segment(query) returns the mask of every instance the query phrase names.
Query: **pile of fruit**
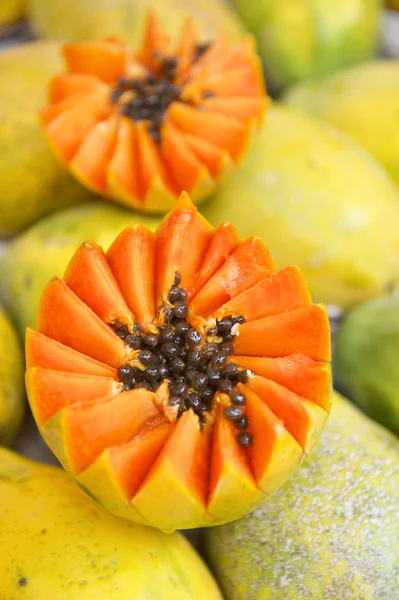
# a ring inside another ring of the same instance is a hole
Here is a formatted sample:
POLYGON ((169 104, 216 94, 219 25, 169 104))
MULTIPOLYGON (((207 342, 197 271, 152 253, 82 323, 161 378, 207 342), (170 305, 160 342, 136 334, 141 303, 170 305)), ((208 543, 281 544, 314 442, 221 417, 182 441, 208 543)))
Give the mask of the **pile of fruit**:
POLYGON ((380 0, 234 0, 230 5, 220 0, 1 0, 0 15, 0 115, 0 600, 23 600, 262 600, 399 600, 399 319, 399 61, 376 58, 384 9, 380 0), (33 41, 15 44, 17 31, 26 31, 33 41), (178 530, 193 530, 192 545, 178 530))

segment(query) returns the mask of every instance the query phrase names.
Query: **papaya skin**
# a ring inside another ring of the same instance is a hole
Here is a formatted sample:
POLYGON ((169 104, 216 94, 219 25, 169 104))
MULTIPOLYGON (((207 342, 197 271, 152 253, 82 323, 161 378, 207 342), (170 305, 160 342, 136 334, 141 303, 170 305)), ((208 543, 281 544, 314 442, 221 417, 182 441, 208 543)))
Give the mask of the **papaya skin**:
POLYGON ((23 17, 25 12, 26 6, 26 0, 2 0, 0 7, 0 27, 8 26, 14 23, 23 17))
POLYGON ((341 396, 335 393, 330 419, 319 442, 308 459, 285 486, 267 503, 250 515, 234 523, 203 532, 203 550, 227 600, 282 600, 306 598, 372 599, 390 600, 397 595, 399 557, 397 511, 399 499, 399 442, 394 436, 362 414, 341 396))
POLYGON ((236 223, 240 236, 257 235, 266 240, 278 268, 291 264, 298 264, 309 286, 313 301, 339 305, 346 308, 364 300, 381 294, 388 285, 399 279, 399 237, 396 226, 399 216, 399 195, 396 187, 378 163, 350 138, 321 120, 295 109, 276 104, 271 108, 256 140, 240 167, 222 187, 211 202, 203 206, 202 213, 214 225, 223 219, 236 223))
POLYGON ((260 53, 264 61, 267 82, 276 90, 284 88, 293 82, 313 76, 335 71, 340 68, 361 62, 373 56, 377 47, 379 32, 379 23, 382 5, 381 0, 296 0, 251 0, 234 0, 234 4, 246 25, 256 35, 260 53))
POLYGON ((43 219, 9 243, 3 256, 0 257, 0 270, 2 275, 0 285, 0 296, 8 309, 16 325, 21 337, 25 336, 26 327, 35 327, 40 297, 44 286, 54 275, 62 276, 75 249, 88 238, 93 239, 106 249, 123 228, 136 223, 145 225, 151 229, 155 229, 157 220, 137 215, 115 205, 99 202, 93 202, 61 211, 43 219))
POLYGON ((0 445, 9 445, 14 439, 21 426, 25 411, 26 402, 24 384, 24 370, 22 350, 15 330, 11 322, 6 314, 0 306, 0 445))
POLYGON ((51 42, 31 42, 0 53, 1 87, 0 106, 0 238, 15 235, 40 218, 58 209, 90 199, 92 195, 75 181, 57 161, 48 146, 37 115, 38 111, 46 102, 46 90, 48 79, 62 67, 58 44, 51 42))
POLYGON ((382 164, 395 182, 399 186, 399 127, 396 115, 399 101, 399 59, 365 63, 329 76, 301 83, 291 88, 285 96, 284 102, 320 117, 348 134, 360 144, 382 164))
POLYGON ((77 485, 60 469, 33 462, 3 449, 0 453, 0 518, 2 525, 0 535, 1 548, 7 548, 0 560, 2 576, 1 591, 3 600, 11 600, 55 597, 59 600, 126 600, 155 597, 160 600, 223 600, 213 578, 187 540, 179 534, 167 535, 154 529, 126 522, 105 512, 81 491, 77 485))
POLYGON ((398 325, 399 309, 399 300, 395 295, 376 299, 358 306, 347 315, 337 335, 334 354, 336 382, 340 389, 344 390, 351 399, 369 416, 386 427, 399 436, 399 399, 398 394, 399 376, 396 362, 399 349, 399 329, 398 325))
POLYGON ((214 38, 218 32, 225 31, 232 41, 240 39, 244 33, 244 27, 231 8, 211 0, 160 0, 155 3, 150 0, 94 0, 86 0, 82 3, 78 0, 30 0, 29 15, 35 32, 45 38, 74 41, 104 38, 111 35, 133 44, 140 43, 146 18, 150 9, 161 22, 167 24, 168 34, 173 38, 177 37, 184 18, 188 15, 196 21, 201 38, 205 41, 214 38))

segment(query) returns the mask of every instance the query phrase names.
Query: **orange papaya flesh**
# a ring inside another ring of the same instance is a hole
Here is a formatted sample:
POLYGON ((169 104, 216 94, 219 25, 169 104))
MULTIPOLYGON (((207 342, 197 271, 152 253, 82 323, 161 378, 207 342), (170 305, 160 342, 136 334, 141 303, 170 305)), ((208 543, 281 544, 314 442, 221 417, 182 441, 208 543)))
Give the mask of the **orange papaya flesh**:
POLYGON ((69 288, 106 323, 124 323, 128 325, 133 324, 133 317, 120 290, 103 250, 96 244, 92 242, 84 242, 76 252, 72 258, 64 275, 64 281, 69 288), (101 295, 97 291, 101 289, 101 295))
POLYGON ((314 402, 326 410, 329 410, 332 382, 331 367, 329 363, 317 362, 306 356, 301 354, 278 358, 239 356, 229 357, 227 362, 233 362, 254 373, 281 385, 291 391, 314 402))
POLYGON ((259 238, 248 238, 229 255, 224 263, 206 283, 190 303, 191 309, 194 313, 203 316, 212 312, 263 278, 275 268, 273 260, 264 242, 259 238))
POLYGON ((235 433, 233 424, 224 417, 223 410, 224 408, 222 404, 218 409, 213 431, 211 462, 208 503, 207 508, 213 524, 219 524, 236 519, 245 511, 252 510, 265 500, 265 495, 257 486, 248 453, 236 443, 235 433))
POLYGON ((261 67, 253 45, 248 43, 232 46, 219 39, 204 45, 199 43, 194 23, 188 17, 183 24, 180 38, 174 48, 154 17, 150 14, 141 48, 136 52, 129 46, 116 40, 88 41, 63 45, 65 72, 56 75, 49 81, 48 104, 40 114, 47 139, 53 151, 79 181, 99 194, 145 212, 165 213, 184 189, 199 203, 211 195, 226 171, 239 162, 244 154, 255 123, 260 125, 268 102, 261 67))
POLYGON ((155 317, 154 286, 155 247, 156 242, 155 235, 145 227, 136 224, 122 231, 113 243, 106 254, 106 258, 113 272, 122 293, 130 309, 142 328, 147 329, 155 317))
POLYGON ((94 127, 111 113, 106 91, 103 86, 100 91, 95 91, 81 97, 72 97, 71 101, 76 99, 72 106, 62 112, 47 125, 45 131, 47 139, 61 161, 68 164, 79 149, 85 137, 90 131, 94 127))
POLYGON ((26 334, 26 365, 28 369, 32 367, 42 367, 53 370, 88 375, 96 375, 102 377, 110 377, 117 379, 116 369, 93 359, 86 355, 80 353, 28 327, 26 334))
POLYGON ((126 352, 124 343, 113 332, 87 305, 76 296, 62 279, 54 279, 45 287, 40 304, 37 323, 38 331, 42 334, 110 366, 115 368, 119 367, 125 356, 126 352))
POLYGON ((26 341, 28 397, 41 434, 67 470, 109 511, 128 519, 168 531, 220 524, 243 516, 267 499, 292 473, 317 439, 329 412, 331 387, 329 332, 324 308, 311 302, 305 282, 295 266, 277 272, 267 246, 258 237, 240 241, 234 227, 224 222, 213 230, 184 193, 154 233, 136 224, 121 232, 107 252, 89 240, 77 249, 62 279, 54 279, 44 289, 38 313, 38 331, 28 330, 26 341))
POLYGON ((244 395, 246 399, 246 413, 250 424, 249 429, 253 438, 253 445, 248 449, 257 486, 265 493, 270 495, 284 483, 299 464, 303 456, 303 450, 301 446, 285 427, 283 422, 274 414, 267 404, 263 402, 258 395, 245 385, 239 383, 238 388, 244 395))
POLYGON ((159 306, 162 302, 165 292, 169 290, 173 284, 176 271, 181 275, 183 288, 192 279, 199 266, 205 246, 208 242, 211 231, 211 227, 192 204, 187 194, 183 192, 174 210, 165 217, 158 229, 156 235, 156 305, 159 306))
POLYGON ((71 97, 78 95, 84 95, 94 91, 101 86, 96 76, 78 73, 74 74, 69 73, 65 74, 60 73, 55 75, 50 81, 48 92, 49 105, 56 105, 71 97))
POLYGON ((88 467, 102 451, 117 444, 127 443, 137 435, 143 427, 159 416, 159 412, 154 403, 151 392, 143 389, 139 389, 100 399, 90 403, 79 403, 65 408, 64 441, 67 456, 73 472, 78 474, 88 467))
POLYGON ((99 398, 112 395, 121 391, 122 385, 113 378, 56 371, 39 367, 32 367, 27 370, 26 377, 30 392, 30 404, 36 420, 40 426, 56 413, 67 406, 77 403, 81 404, 95 400, 99 398))
POLYGON ((297 267, 290 266, 277 272, 272 273, 221 306, 214 314, 215 318, 220 319, 229 314, 239 314, 245 317, 246 321, 251 321, 275 314, 279 314, 305 306, 311 305, 311 297, 305 281, 301 273, 297 267))
POLYGON ((83 139, 79 148, 71 160, 69 165, 71 170, 79 180, 83 179, 84 183, 94 191, 100 194, 106 192, 107 180, 107 170, 113 156, 116 143, 117 129, 116 119, 113 115, 111 118, 99 122, 91 129, 83 139))
POLYGON ((247 383, 248 387, 258 395, 284 424, 286 428, 301 446, 305 452, 309 452, 312 446, 313 438, 313 428, 318 428, 320 420, 326 419, 329 414, 325 410, 276 383, 259 376, 249 378, 247 383))
POLYGON ((188 282, 186 291, 190 299, 197 293, 222 265, 228 257, 237 247, 239 243, 239 237, 237 231, 231 224, 224 222, 217 226, 209 239, 209 243, 205 249, 200 268, 194 276, 192 281, 188 282))
POLYGON ((112 41, 83 41, 85 42, 65 44, 63 47, 63 54, 68 72, 75 74, 81 74, 94 76, 105 83, 114 83, 123 75, 125 66, 126 56, 126 50, 123 44, 112 41))
POLYGON ((282 357, 297 353, 304 354, 316 361, 329 361, 331 358, 329 340, 329 326, 327 313, 324 307, 320 305, 313 305, 305 307, 301 307, 286 313, 268 316, 257 320, 244 323, 240 328, 239 334, 235 340, 235 353, 252 356, 282 357))

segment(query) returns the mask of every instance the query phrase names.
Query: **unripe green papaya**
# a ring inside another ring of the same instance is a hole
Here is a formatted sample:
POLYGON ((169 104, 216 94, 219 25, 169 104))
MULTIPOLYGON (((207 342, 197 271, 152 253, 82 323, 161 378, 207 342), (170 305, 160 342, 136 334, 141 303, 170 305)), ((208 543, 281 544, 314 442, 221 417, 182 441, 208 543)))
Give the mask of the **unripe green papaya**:
POLYGON ((370 301, 356 307, 347 315, 336 337, 336 341, 334 359, 336 382, 364 412, 390 429, 399 436, 399 370, 398 366, 399 348, 399 296, 387 296, 370 301))
POLYGON ((399 60, 386 60, 366 63, 323 78, 303 82, 290 89, 283 101, 324 119, 348 134, 362 145, 385 167, 395 182, 399 185, 399 121, 397 117, 399 102, 399 60))
POLYGON ((398 517, 399 495, 399 441, 384 429, 371 421, 345 400, 335 394, 331 415, 316 448, 290 481, 267 502, 250 515, 236 522, 203 532, 206 556, 221 586, 226 600, 378 600, 392 600, 397 597, 399 576, 399 532, 398 517))
POLYGON ((106 249, 122 229, 133 223, 141 223, 152 229, 156 228, 158 221, 105 202, 94 202, 60 211, 48 216, 11 241, 6 248, 4 255, 0 259, 0 296, 8 309, 22 337, 25 335, 26 326, 36 328, 36 317, 42 290, 51 277, 63 275, 65 269, 77 247, 86 239, 93 239, 106 249))
POLYGON ((399 196, 397 188, 377 161, 350 138, 323 121, 293 108, 275 105, 270 110, 265 122, 243 162, 216 194, 212 201, 201 207, 203 213, 214 225, 225 219, 238 225, 239 233, 244 237, 259 235, 268 243, 279 268, 288 264, 297 264, 304 274, 315 301, 341 305, 345 308, 371 297, 380 295, 391 281, 399 280, 399 196))

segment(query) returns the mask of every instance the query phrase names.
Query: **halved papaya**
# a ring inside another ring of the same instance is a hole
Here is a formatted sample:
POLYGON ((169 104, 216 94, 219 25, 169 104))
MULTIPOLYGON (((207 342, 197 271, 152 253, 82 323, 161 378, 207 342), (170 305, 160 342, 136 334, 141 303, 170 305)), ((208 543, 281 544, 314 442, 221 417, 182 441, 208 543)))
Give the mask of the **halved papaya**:
POLYGON ((48 105, 41 112, 41 120, 50 145, 57 156, 78 180, 95 192, 145 212, 164 213, 172 207, 182 189, 187 190, 196 204, 213 194, 221 180, 243 157, 253 130, 261 123, 269 101, 266 94, 261 65, 251 38, 232 47, 218 39, 205 45, 198 42, 194 22, 188 18, 183 25, 181 37, 175 48, 161 30, 154 16, 150 15, 141 48, 135 53, 132 48, 115 40, 96 41, 65 44, 63 48, 66 71, 53 77, 49 84, 48 105))
POLYGON ((294 266, 277 271, 265 243, 257 238, 241 241, 232 225, 224 223, 212 230, 184 192, 173 210, 164 219, 155 233, 134 225, 122 231, 106 253, 90 240, 77 249, 62 279, 52 280, 44 290, 39 310, 38 331, 27 330, 27 388, 33 414, 45 440, 67 470, 108 510, 128 519, 167 530, 215 525, 239 518, 259 505, 289 477, 316 441, 330 410, 331 378, 329 360, 329 326, 324 307, 312 304, 304 279, 294 266))

